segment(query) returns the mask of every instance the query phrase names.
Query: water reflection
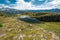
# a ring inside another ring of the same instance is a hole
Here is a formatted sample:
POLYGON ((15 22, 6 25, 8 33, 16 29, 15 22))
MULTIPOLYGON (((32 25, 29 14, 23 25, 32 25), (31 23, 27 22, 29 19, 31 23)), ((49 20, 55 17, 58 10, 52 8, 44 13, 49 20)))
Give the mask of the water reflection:
POLYGON ((21 17, 17 19, 30 23, 40 23, 40 21, 35 18, 32 18, 28 16, 19 16, 21 17))

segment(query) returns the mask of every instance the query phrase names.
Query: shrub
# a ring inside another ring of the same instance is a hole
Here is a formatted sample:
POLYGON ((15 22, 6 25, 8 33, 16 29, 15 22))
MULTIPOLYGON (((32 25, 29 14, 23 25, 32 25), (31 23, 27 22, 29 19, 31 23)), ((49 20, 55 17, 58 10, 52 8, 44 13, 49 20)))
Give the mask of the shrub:
POLYGON ((1 21, 0 23, 0 27, 4 26, 3 25, 1 21))

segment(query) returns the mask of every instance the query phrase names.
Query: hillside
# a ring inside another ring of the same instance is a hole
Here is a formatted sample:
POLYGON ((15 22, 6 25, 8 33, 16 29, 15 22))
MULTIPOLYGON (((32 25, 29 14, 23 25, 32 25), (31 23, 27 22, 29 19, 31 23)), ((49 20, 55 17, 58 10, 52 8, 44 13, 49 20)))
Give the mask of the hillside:
MULTIPOLYGON (((2 22, 2 27, 0 27, 0 40, 45 40, 46 39, 46 40, 60 40, 60 27, 59 27, 60 26, 60 22, 40 22, 40 23, 28 23, 29 22, 21 21, 21 20, 19 20, 18 18, 23 15, 28 15, 29 17, 33 17, 34 18, 36 17, 35 14, 32 13, 32 14, 30 13, 30 14, 29 13, 25 13, 26 14, 6 15, 6 14, 3 14, 2 15, 0 14, 0 22, 2 22), (33 15, 32 14, 33 14, 33 15)), ((44 15, 45 16, 45 14, 41 14, 39 15, 40 18, 40 15, 41 15, 42 18, 42 15, 44 15)), ((49 13, 48 15, 50 15, 49 13)), ((0 12, 1 13, 1 12, 0 12)), ((46 15, 47 15, 47 14, 46 15)))

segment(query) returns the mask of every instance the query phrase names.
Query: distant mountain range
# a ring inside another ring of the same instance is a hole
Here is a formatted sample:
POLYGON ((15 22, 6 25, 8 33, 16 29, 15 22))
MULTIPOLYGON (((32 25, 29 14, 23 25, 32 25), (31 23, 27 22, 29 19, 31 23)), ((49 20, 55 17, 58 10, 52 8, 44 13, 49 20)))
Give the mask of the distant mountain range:
POLYGON ((8 14, 17 14, 25 12, 26 11, 16 10, 18 9, 6 8, 0 8, 0 11, 2 11, 8 14))
POLYGON ((16 14, 27 12, 60 12, 60 9, 56 9, 44 10, 20 10, 9 8, 0 8, 0 11, 2 11, 6 13, 13 14, 11 13, 16 14))
POLYGON ((26 10, 29 12, 60 12, 60 9, 51 9, 49 10, 26 10))

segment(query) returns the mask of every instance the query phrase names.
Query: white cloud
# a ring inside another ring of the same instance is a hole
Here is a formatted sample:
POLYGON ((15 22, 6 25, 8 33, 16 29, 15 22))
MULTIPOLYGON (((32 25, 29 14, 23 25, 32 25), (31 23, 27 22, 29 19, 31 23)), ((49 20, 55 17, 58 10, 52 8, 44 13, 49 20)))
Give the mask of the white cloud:
POLYGON ((55 0, 50 3, 54 4, 60 4, 60 0, 55 0))
POLYGON ((33 1, 35 0, 32 0, 31 2, 27 3, 29 2, 24 2, 24 0, 15 0, 17 1, 15 5, 14 3, 14 6, 11 5, 8 7, 13 6, 11 8, 22 10, 44 10, 53 9, 57 9, 55 8, 60 9, 60 0, 54 0, 51 2, 47 3, 47 0, 46 1, 43 5, 36 6, 32 4, 32 1, 33 1))
POLYGON ((4 4, 0 4, 0 8, 5 8, 10 6, 5 6, 4 4))

